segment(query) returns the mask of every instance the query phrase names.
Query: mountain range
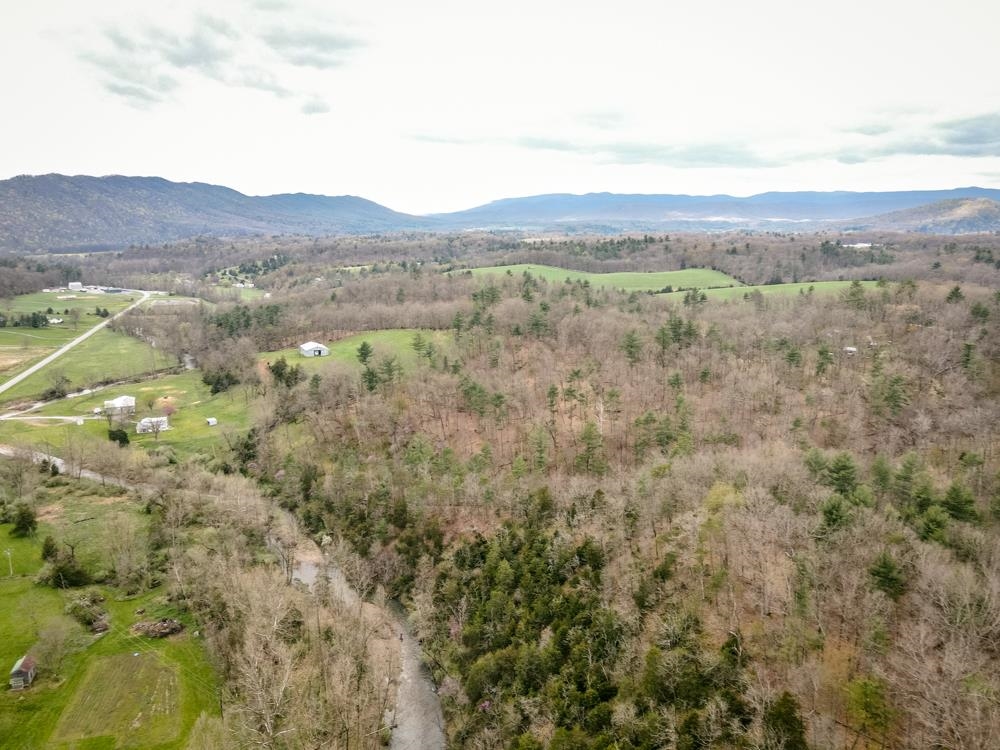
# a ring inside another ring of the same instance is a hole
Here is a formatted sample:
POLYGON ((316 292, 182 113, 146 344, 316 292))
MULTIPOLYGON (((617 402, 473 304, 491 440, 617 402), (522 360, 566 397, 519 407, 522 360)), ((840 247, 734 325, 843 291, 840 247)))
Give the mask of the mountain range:
POLYGON ((423 216, 406 215, 360 197, 295 194, 248 196, 226 187, 202 183, 176 183, 157 177, 47 175, 20 176, 0 182, 0 250, 18 252, 116 249, 138 244, 169 242, 197 236, 302 235, 366 234, 405 231, 454 231, 472 229, 501 229, 612 232, 627 230, 710 230, 744 228, 789 230, 844 229, 956 233, 1000 231, 1000 190, 971 187, 948 190, 876 192, 769 192, 747 197, 594 193, 582 195, 552 194, 499 200, 463 211, 423 216))

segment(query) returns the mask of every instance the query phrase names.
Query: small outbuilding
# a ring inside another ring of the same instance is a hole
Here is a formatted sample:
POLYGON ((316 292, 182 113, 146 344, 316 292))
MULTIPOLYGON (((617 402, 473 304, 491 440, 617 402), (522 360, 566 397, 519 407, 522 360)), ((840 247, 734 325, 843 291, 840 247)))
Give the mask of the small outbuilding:
POLYGON ((168 417, 164 416, 162 417, 146 417, 142 419, 137 423, 136 428, 137 433, 142 434, 155 434, 170 429, 169 424, 168 417))
POLYGON ((104 401, 104 409, 106 413, 115 416, 129 416, 135 413, 135 397, 126 395, 122 395, 114 399, 104 401))
POLYGON ((211 427, 215 426, 219 423, 218 422, 217 418, 211 417, 207 417, 206 420, 207 425, 211 427))
POLYGON ((69 282, 67 286, 68 290, 73 291, 82 291, 84 287, 83 286, 82 282, 69 282))
POLYGON ((309 357, 329 356, 329 348, 322 344, 312 341, 310 341, 299 345, 299 351, 302 356, 309 357))
POLYGON ((11 689, 18 690, 26 688, 32 684, 36 674, 36 663, 34 658, 30 655, 24 655, 15 664, 10 673, 9 682, 11 689))

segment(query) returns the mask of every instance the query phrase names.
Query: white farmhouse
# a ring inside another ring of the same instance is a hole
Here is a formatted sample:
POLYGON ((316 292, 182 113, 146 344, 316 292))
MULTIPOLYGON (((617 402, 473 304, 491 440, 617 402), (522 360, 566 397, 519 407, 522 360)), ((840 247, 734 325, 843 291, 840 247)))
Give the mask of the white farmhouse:
POLYGON ((104 409, 106 413, 117 416, 129 416, 135 413, 135 397, 124 395, 111 400, 104 401, 104 409))
POLYGON ((169 429, 168 417, 164 416, 162 417, 145 417, 138 422, 136 428, 137 433, 142 434, 156 434, 169 429))
POLYGON ((317 342, 310 341, 299 345, 299 351, 302 356, 309 357, 329 356, 329 348, 317 342))

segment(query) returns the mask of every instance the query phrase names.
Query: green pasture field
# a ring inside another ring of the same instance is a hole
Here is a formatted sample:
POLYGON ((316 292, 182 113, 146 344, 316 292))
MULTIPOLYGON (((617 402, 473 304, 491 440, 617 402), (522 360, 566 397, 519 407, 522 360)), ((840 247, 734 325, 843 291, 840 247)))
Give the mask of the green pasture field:
MULTIPOLYGON (((545 265, 523 264, 484 267, 468 269, 475 276, 510 274, 518 277, 525 272, 554 283, 560 283, 568 279, 572 281, 587 281, 594 286, 603 286, 632 291, 658 291, 668 286, 675 288, 710 287, 738 287, 742 284, 737 280, 721 272, 702 268, 694 268, 675 271, 594 273, 569 270, 545 265)), ((461 270, 450 273, 465 273, 461 270)))
POLYGON ((61 477, 53 478, 34 491, 41 509, 37 535, 29 538, 10 537, 10 524, 0 525, 0 549, 10 549, 15 576, 10 578, 6 555, 0 555, 0 661, 7 668, 36 645, 40 633, 56 625, 67 634, 67 654, 58 671, 42 667, 33 685, 25 691, 0 690, 0 746, 15 749, 52 748, 56 750, 131 748, 181 749, 186 747, 188 735, 201 714, 217 714, 217 683, 201 643, 186 631, 169 639, 153 640, 132 635, 128 629, 135 621, 180 616, 166 604, 162 592, 154 591, 123 600, 117 590, 102 586, 96 588, 106 599, 101 606, 109 612, 111 629, 102 636, 94 636, 65 614, 65 606, 79 590, 57 590, 35 584, 33 578, 41 567, 41 541, 50 533, 60 539, 78 518, 100 517, 86 523, 95 524, 115 513, 130 514, 140 526, 144 518, 119 491, 61 477), (134 614, 139 608, 146 609, 142 616, 134 614))
MULTIPOLYGON (((785 296, 809 293, 810 288, 817 294, 827 294, 841 292, 850 287, 853 281, 818 281, 768 285, 761 285, 732 288, 704 289, 705 294, 709 299, 718 300, 742 300, 746 294, 758 291, 765 295, 785 296)), ((674 292, 664 295, 671 298, 682 299, 686 292, 674 292)), ((866 289, 872 289, 877 282, 871 281, 861 282, 866 289)))
POLYGON ((141 748, 161 745, 177 737, 180 726, 180 715, 176 712, 179 689, 179 677, 176 665, 160 660, 154 652, 132 652, 105 656, 91 662, 80 687, 61 716, 52 737, 53 744, 77 742, 94 738, 121 738, 126 741, 115 746, 141 748), (135 721, 140 721, 140 732, 132 728, 135 721))
POLYGON ((53 477, 34 490, 33 501, 39 523, 39 535, 52 534, 55 539, 68 542, 74 545, 76 555, 88 570, 107 570, 110 566, 106 544, 109 529, 118 528, 117 522, 124 521, 144 536, 149 522, 149 515, 140 512, 140 508, 124 489, 113 486, 75 480, 68 477, 53 477))
POLYGON ((52 384, 54 375, 61 374, 70 380, 69 391, 77 391, 105 380, 119 380, 177 365, 176 359, 137 339, 105 329, 98 332, 41 370, 0 395, 0 403, 28 399, 39 396, 52 384))
MULTIPOLYGON (((213 395, 203 381, 201 371, 193 370, 177 374, 167 374, 137 383, 107 387, 87 395, 56 401, 26 415, 32 419, 0 421, 0 443, 15 443, 59 455, 73 440, 86 439, 107 442, 108 424, 103 416, 94 416, 94 409, 122 394, 136 397, 136 415, 125 427, 129 433, 130 443, 147 449, 170 448, 178 458, 196 457, 207 458, 226 448, 226 436, 249 429, 255 409, 255 398, 251 390, 241 386, 213 395), (169 416, 170 428, 156 435, 135 433, 135 421, 143 417, 163 415, 166 406, 173 410, 169 416), (41 417, 83 418, 83 425, 41 417), (218 425, 208 426, 208 417, 218 419, 218 425)), ((357 334, 329 344, 331 353, 328 357, 310 358, 300 356, 297 347, 259 354, 260 363, 272 363, 283 355, 291 365, 300 364, 308 374, 319 373, 333 361, 361 370, 356 350, 366 340, 374 347, 373 363, 388 355, 397 356, 406 373, 418 367, 418 356, 411 346, 414 335, 419 332, 427 341, 433 341, 439 352, 448 352, 450 332, 412 329, 390 329, 357 334)))
POLYGON ((126 307, 136 298, 130 294, 93 294, 79 293, 75 299, 61 300, 57 298, 73 292, 46 293, 40 292, 0 300, 0 313, 8 317, 22 313, 43 312, 51 306, 54 311, 50 317, 60 317, 65 322, 40 328, 6 326, 0 329, 0 378, 12 377, 94 326, 103 320, 95 315, 95 307, 107 308, 112 315, 126 307), (65 310, 77 308, 81 313, 78 321, 75 325, 65 310))
POLYGON ((268 293, 268 290, 255 287, 251 288, 241 288, 223 284, 216 285, 216 290, 225 295, 230 296, 235 300, 246 301, 261 299, 268 293))
MULTIPOLYGON (((0 312, 26 313, 35 312, 43 312, 51 306, 54 311, 53 316, 67 318, 63 310, 77 308, 83 313, 93 312, 96 307, 106 308, 113 314, 123 309, 136 300, 138 296, 130 293, 98 294, 83 292, 37 292, 9 298, 0 299, 0 312), (73 294, 73 298, 59 299, 73 294)), ((83 327, 83 317, 79 324, 83 327)))
POLYGON ((84 425, 38 419, 30 421, 14 420, 0 421, 0 442, 15 442, 51 452, 56 456, 75 436, 107 442, 108 423, 103 416, 94 417, 93 409, 103 407, 104 401, 123 395, 136 397, 136 415, 125 427, 133 444, 149 448, 159 446, 170 447, 180 456, 211 455, 223 441, 224 433, 248 429, 253 406, 252 397, 248 389, 239 386, 214 396, 203 382, 201 371, 193 370, 178 374, 168 374, 138 383, 109 387, 85 396, 59 400, 31 413, 31 417, 62 416, 84 418, 84 425), (170 429, 156 435, 135 433, 135 421, 146 416, 161 416, 168 405, 174 412, 169 415, 170 429), (210 428, 206 421, 208 417, 217 418, 218 425, 210 428))
POLYGON ((367 341, 373 348, 372 362, 376 363, 386 355, 396 356, 405 369, 416 364, 418 356, 411 346, 415 334, 420 333, 425 340, 433 342, 439 352, 447 353, 451 340, 450 332, 425 329, 386 329, 359 333, 334 342, 323 342, 330 350, 329 356, 319 357, 303 357, 296 347, 259 354, 258 359, 263 362, 273 363, 283 356, 290 365, 301 365, 307 373, 320 372, 325 364, 332 361, 346 363, 360 367, 357 357, 357 349, 363 341, 367 341))

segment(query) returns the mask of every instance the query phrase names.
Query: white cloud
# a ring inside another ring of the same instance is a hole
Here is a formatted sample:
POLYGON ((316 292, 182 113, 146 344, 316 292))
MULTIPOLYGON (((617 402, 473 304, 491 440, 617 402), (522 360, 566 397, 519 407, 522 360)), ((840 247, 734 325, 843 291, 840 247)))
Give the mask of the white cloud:
POLYGON ((18 116, 0 119, 0 138, 19 145, 0 155, 0 177, 45 171, 150 174, 220 183, 251 193, 298 191, 360 194, 404 211, 445 211, 509 195, 585 191, 750 193, 774 189, 874 189, 998 184, 1000 79, 989 75, 1000 7, 973 0, 956 0, 947 12, 892 0, 814 6, 783 0, 719 4, 622 0, 618 3, 511 0, 494 6, 452 0, 344 2, 264 0, 221 0, 207 13, 193 0, 153 6, 110 0, 84 6, 70 0, 37 0, 6 11, 0 42, 7 109, 18 116))

